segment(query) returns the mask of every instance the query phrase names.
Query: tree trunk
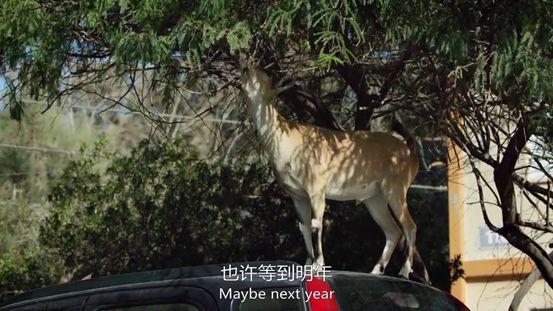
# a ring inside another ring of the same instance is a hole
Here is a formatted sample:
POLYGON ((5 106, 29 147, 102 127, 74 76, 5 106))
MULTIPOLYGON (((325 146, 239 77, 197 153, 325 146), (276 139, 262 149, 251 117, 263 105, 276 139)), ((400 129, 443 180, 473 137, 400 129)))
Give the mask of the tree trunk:
POLYGON ((518 223, 519 219, 519 215, 516 208, 513 175, 516 163, 522 150, 528 140, 527 125, 521 117, 518 122, 517 127, 514 134, 511 138, 501 161, 494 171, 494 181, 497 188, 501 203, 503 227, 498 229, 497 233, 506 238, 509 243, 529 256, 534 262, 548 284, 553 288, 553 261, 542 247, 535 241, 526 235, 520 228, 518 223))
POLYGON ((383 102, 390 90, 393 84, 403 71, 407 62, 415 53, 418 48, 416 45, 409 45, 404 51, 399 59, 389 64, 385 65, 385 77, 378 93, 371 94, 369 91, 369 86, 365 76, 366 73, 362 66, 351 64, 341 65, 337 67, 338 72, 355 93, 357 98, 357 107, 355 117, 355 129, 360 130, 370 130, 370 121, 375 109, 381 106, 383 102))
POLYGON ((357 107, 355 115, 355 130, 366 130, 370 129, 370 120, 375 108, 380 104, 377 100, 377 98, 374 94, 371 96, 368 89, 368 84, 365 78, 365 72, 361 67, 348 64, 337 67, 338 71, 342 77, 355 93, 357 98, 357 107))

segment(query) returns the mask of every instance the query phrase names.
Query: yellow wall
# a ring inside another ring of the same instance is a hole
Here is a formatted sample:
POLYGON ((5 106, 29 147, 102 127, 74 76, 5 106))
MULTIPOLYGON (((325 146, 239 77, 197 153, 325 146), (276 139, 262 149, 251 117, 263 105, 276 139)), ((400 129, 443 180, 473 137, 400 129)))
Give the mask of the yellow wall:
MULTIPOLYGON (((449 140, 448 147, 448 203, 449 225, 449 255, 451 260, 457 255, 463 255, 463 223, 462 206, 461 202, 462 198, 462 179, 463 175, 461 167, 459 165, 460 150, 449 140)), ((453 285, 452 283, 451 294, 453 295, 463 302, 466 301, 465 291, 466 283, 464 279, 459 279, 453 285)))

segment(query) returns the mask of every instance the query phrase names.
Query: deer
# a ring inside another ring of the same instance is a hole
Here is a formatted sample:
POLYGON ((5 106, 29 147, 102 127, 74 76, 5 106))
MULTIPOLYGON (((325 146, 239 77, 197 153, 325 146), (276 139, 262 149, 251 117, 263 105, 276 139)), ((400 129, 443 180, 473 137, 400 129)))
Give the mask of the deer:
POLYGON ((275 178, 286 194, 292 199, 307 252, 306 265, 312 265, 315 269, 325 264, 323 253, 322 236, 326 199, 343 201, 354 200, 364 204, 372 217, 384 233, 386 241, 379 260, 370 273, 382 275, 400 238, 404 234, 407 244, 407 257, 398 275, 408 278, 411 273, 417 228, 407 207, 406 197, 407 191, 418 171, 419 163, 412 137, 406 139, 407 143, 389 133, 357 130, 335 130, 285 119, 274 106, 279 90, 274 86, 270 77, 260 68, 249 65, 243 70, 240 80, 240 87, 246 102, 247 110, 259 137, 261 146, 269 159, 275 178))

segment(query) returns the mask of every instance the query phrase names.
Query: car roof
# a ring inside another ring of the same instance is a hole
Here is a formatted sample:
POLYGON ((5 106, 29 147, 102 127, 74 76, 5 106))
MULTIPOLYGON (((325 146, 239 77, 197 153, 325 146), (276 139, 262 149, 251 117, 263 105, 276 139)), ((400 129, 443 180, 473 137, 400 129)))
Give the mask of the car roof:
MULTIPOLYGON (((19 302, 44 298, 57 295, 116 286, 137 284, 149 282, 203 278, 218 278, 222 283, 223 279, 222 268, 231 266, 234 267, 246 266, 259 268, 262 265, 299 266, 299 264, 288 261, 257 261, 255 262, 245 262, 218 264, 175 268, 128 273, 99 277, 86 280, 80 280, 58 285, 54 285, 28 291, 18 295, 0 306, 8 306, 19 302)), ((302 282, 296 281, 288 281, 284 280, 279 282, 280 285, 288 283, 291 285, 297 285, 302 282)))
POLYGON ((383 275, 373 274, 365 272, 350 271, 338 270, 332 270, 332 276, 342 275, 347 276, 361 276, 367 279, 372 280, 376 282, 381 281, 387 281, 399 283, 404 283, 440 292, 443 290, 434 287, 430 284, 412 280, 399 276, 383 275))
MULTIPOLYGON (((121 286, 140 286, 158 282, 184 282, 192 284, 201 280, 202 287, 212 293, 216 293, 219 288, 227 288, 232 286, 236 289, 256 288, 273 287, 295 287, 302 286, 303 280, 299 279, 283 280, 268 282, 257 275, 247 282, 225 282, 223 276, 222 269, 231 266, 235 268, 251 267, 258 268, 263 265, 284 266, 302 266, 297 263, 286 261, 259 261, 255 262, 245 262, 218 264, 175 268, 129 273, 94 278, 40 288, 20 294, 0 306, 0 310, 15 305, 27 304, 33 301, 48 301, 57 296, 75 296, 86 295, 99 289, 108 290, 121 286)), ((376 282, 389 281, 404 283, 410 283, 416 286, 438 291, 437 289, 427 285, 402 278, 349 271, 331 270, 330 277, 341 275, 358 276, 363 276, 376 282)))

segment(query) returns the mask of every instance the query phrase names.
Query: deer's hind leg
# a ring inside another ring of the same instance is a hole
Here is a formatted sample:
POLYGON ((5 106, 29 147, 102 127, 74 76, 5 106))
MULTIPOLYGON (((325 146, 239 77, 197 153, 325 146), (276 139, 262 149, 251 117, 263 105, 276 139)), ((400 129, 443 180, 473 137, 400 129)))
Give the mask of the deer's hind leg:
POLYGON ((384 233, 385 234, 386 242, 380 258, 376 265, 374 267, 371 273, 380 275, 384 274, 385 269, 389 262, 395 248, 401 236, 401 231, 396 222, 387 205, 387 202, 382 192, 379 191, 377 194, 363 201, 372 217, 384 233))
POLYGON ((399 273, 401 275, 405 277, 405 278, 409 278, 409 274, 413 272, 412 265, 415 247, 415 244, 417 227, 407 207, 405 207, 404 213, 402 221, 403 226, 405 229, 406 238, 408 243, 408 255, 406 260, 402 268, 399 273))
POLYGON ((407 193, 407 187, 403 187, 401 183, 383 183, 382 188, 384 195, 386 198, 390 207, 402 230, 405 235, 408 248, 408 254, 403 266, 399 273, 402 277, 409 278, 409 274, 413 272, 412 267, 416 236, 417 227, 407 207, 406 195, 407 193))

